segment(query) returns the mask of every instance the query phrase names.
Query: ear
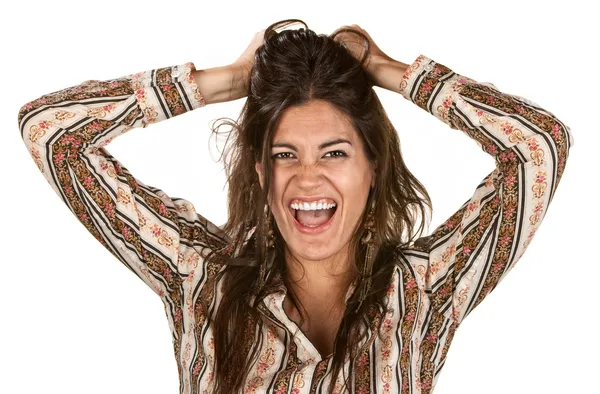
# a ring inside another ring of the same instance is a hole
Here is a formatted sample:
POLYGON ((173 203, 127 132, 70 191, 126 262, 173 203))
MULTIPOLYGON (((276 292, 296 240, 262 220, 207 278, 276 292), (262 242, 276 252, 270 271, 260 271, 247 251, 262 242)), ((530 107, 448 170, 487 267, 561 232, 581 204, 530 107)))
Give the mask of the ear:
POLYGON ((255 169, 258 175, 261 188, 263 188, 263 180, 262 165, 260 162, 256 162, 255 167, 255 169))

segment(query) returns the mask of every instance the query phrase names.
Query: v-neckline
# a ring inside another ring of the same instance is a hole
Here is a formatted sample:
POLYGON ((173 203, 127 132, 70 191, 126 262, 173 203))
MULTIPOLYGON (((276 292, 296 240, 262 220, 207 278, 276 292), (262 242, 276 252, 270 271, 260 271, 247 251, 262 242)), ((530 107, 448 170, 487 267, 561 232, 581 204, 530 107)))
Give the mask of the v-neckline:
POLYGON ((284 324, 288 330, 292 333, 293 337, 298 338, 299 344, 303 346, 306 351, 314 357, 318 358, 318 362, 329 359, 334 354, 332 353, 324 357, 301 329, 296 322, 291 319, 285 311, 283 304, 288 289, 283 289, 283 291, 273 293, 265 297, 263 300, 269 310, 277 316, 284 324), (272 306, 268 304, 272 302, 272 306))
POLYGON ((307 343, 309 343, 316 353, 318 353, 322 360, 330 358, 333 355, 333 351, 328 355, 324 357, 320 351, 316 347, 313 342, 309 339, 307 333, 303 331, 296 321, 290 317, 286 311, 284 306, 287 295, 287 293, 284 293, 279 303, 282 312, 285 317, 294 328, 295 328, 296 332, 299 332, 307 343))
MULTIPOLYGON (((284 301, 287 295, 288 290, 281 277, 279 272, 275 272, 275 278, 271 278, 278 284, 278 290, 264 297, 262 301, 265 306, 276 316, 281 320, 289 331, 293 333, 293 336, 298 338, 301 345, 312 355, 318 357, 319 361, 326 360, 333 356, 333 352, 324 357, 318 350, 312 342, 296 323, 288 315, 284 308, 284 301), (269 305, 272 301, 273 305, 269 305)), ((348 300, 352 295, 357 286, 356 279, 350 284, 345 296, 345 304, 348 300)))

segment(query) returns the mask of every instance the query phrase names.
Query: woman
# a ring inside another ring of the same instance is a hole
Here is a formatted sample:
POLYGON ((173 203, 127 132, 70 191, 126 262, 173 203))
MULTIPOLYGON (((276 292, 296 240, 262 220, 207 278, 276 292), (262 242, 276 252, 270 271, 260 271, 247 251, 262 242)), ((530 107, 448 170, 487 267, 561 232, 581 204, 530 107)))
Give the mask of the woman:
POLYGON ((89 81, 39 98, 21 107, 18 118, 22 137, 42 173, 81 222, 110 252, 148 284, 162 299, 173 337, 182 393, 294 393, 333 392, 429 393, 433 390, 457 327, 519 260, 543 219, 563 172, 573 138, 568 127, 548 111, 527 99, 503 93, 490 83, 478 83, 421 54, 410 66, 388 57, 358 25, 344 26, 329 36, 319 35, 308 29, 278 30, 300 20, 285 20, 257 33, 245 52, 232 65, 197 71, 192 63, 150 70, 107 81, 89 81), (211 103, 233 100, 248 96, 238 122, 228 122, 235 129, 225 159, 229 187, 227 224, 219 228, 197 213, 190 202, 141 183, 103 147, 125 131, 176 116, 211 103), (401 156, 398 137, 373 89, 373 85, 394 91, 475 140, 496 162, 496 167, 476 188, 472 197, 428 237, 414 231, 415 211, 432 205, 426 190, 407 169, 401 156))

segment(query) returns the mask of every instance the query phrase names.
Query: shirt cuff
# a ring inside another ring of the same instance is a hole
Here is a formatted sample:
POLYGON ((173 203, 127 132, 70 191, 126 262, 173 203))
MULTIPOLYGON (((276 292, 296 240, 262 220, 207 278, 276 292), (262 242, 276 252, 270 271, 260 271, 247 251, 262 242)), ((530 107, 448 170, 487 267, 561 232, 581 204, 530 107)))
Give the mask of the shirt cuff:
POLYGON ((198 89, 192 74, 195 69, 193 62, 189 62, 184 64, 154 69, 125 76, 130 82, 137 101, 144 115, 143 126, 170 118, 206 105, 204 98, 198 89))
POLYGON ((435 63, 432 59, 422 54, 421 53, 406 70, 402 78, 400 85, 400 90, 403 97, 412 102, 411 97, 415 86, 418 80, 421 80, 428 72, 432 70, 435 63))
MULTIPOLYGON (((458 74, 448 67, 424 55, 420 55, 406 70, 401 81, 400 87, 400 91, 403 97, 445 122, 445 112, 433 104, 433 100, 440 100, 439 97, 444 97, 446 101, 443 106, 446 107, 454 100, 455 95, 459 95, 463 85, 475 83, 478 84, 478 82, 465 76, 458 74)), ((486 86, 496 89, 492 84, 487 83, 486 86)))
POLYGON ((207 105, 201 93, 198 89, 197 85, 192 73, 197 70, 192 62, 188 62, 174 67, 173 68, 172 76, 174 84, 180 82, 184 92, 189 100, 192 104, 193 109, 195 109, 207 105))

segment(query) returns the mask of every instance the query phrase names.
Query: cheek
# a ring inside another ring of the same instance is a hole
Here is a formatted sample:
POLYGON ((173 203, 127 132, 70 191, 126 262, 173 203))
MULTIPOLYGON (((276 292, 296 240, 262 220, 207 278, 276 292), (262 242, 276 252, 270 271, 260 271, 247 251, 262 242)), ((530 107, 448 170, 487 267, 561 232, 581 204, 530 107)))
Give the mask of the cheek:
POLYGON ((345 199, 352 198, 358 198, 366 192, 367 194, 370 187, 371 178, 370 177, 370 173, 361 167, 350 167, 342 171, 337 172, 331 177, 337 186, 339 191, 343 194, 345 199))
POLYGON ((286 190, 286 186, 288 183, 289 176, 285 174, 285 171, 278 170, 274 169, 271 183, 271 187, 272 199, 269 204, 274 215, 278 221, 283 219, 285 213, 286 206, 285 208, 284 194, 286 190))
POLYGON ((272 175, 271 188, 275 201, 280 201, 285 188, 285 186, 289 177, 285 172, 280 169, 274 168, 272 175))

